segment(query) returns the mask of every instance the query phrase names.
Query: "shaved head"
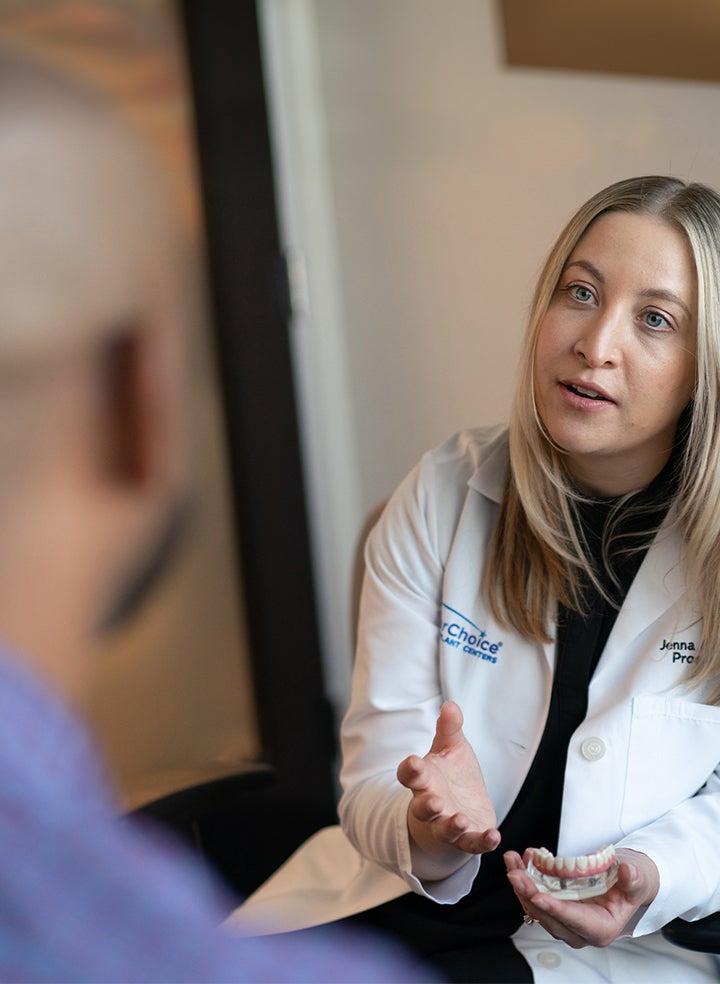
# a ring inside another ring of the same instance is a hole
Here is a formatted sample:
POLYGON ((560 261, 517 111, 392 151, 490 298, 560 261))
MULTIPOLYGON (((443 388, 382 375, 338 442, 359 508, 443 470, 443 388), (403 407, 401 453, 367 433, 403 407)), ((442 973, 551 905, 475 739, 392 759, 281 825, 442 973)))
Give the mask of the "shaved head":
POLYGON ((152 310, 162 283, 162 264, 167 262, 167 217, 163 188, 141 142, 109 110, 102 100, 64 77, 0 53, 0 373, 7 364, 46 358, 113 331, 114 326, 152 310))

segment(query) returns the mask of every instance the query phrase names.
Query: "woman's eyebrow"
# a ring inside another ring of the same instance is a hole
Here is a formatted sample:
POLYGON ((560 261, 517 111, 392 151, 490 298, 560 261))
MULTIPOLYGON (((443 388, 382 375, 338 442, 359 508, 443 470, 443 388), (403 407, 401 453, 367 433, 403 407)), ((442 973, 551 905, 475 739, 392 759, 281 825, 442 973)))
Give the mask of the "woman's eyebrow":
POLYGON ((692 316, 688 306, 680 296, 669 290, 662 288, 646 288, 640 292, 640 297, 645 297, 649 299, 656 298, 674 303, 681 307, 691 320, 692 316))
POLYGON ((586 260, 580 259, 576 259, 567 263, 564 269, 566 270, 574 266, 578 266, 586 270, 601 283, 605 283, 605 277, 593 264, 586 260))

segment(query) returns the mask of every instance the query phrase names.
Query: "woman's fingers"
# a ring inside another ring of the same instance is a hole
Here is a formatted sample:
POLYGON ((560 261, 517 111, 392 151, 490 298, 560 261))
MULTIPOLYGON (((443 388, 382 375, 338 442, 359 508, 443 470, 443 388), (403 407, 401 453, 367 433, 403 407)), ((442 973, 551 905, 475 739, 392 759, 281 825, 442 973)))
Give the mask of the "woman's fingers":
POLYGON ((415 819, 424 823, 432 823, 440 820, 444 820, 443 813, 443 803, 441 799, 433 795, 427 796, 416 796, 411 803, 409 808, 415 819))
POLYGON ((486 853, 493 850, 499 845, 501 838, 499 831, 493 828, 483 831, 472 830, 470 820, 466 815, 460 813, 447 817, 438 816, 430 822, 434 838, 439 842, 450 844, 467 853, 475 854, 486 853))
POLYGON ((447 749, 461 741, 465 741, 462 729, 463 725, 463 715, 459 706, 454 701, 446 701, 442 706, 436 724, 435 736, 430 750, 431 754, 441 754, 447 749))
POLYGON ((525 867, 523 860, 517 852, 513 851, 508 851, 503 855, 507 871, 516 870, 524 871, 525 867))
POLYGON ((416 755, 411 755, 401 762, 397 770, 397 777, 400 783, 414 792, 421 792, 427 788, 428 778, 428 770, 424 759, 416 755))
POLYGON ((426 848, 435 844, 452 845, 467 853, 484 853, 495 849, 500 842, 500 834, 494 826, 496 819, 475 754, 462 732, 463 716, 460 707, 452 701, 446 701, 442 706, 437 722, 433 745, 424 759, 415 754, 404 759, 397 768, 397 780, 412 792, 413 797, 408 807, 408 820, 414 842, 426 848))
POLYGON ((493 828, 482 832, 471 832, 464 834, 455 842, 455 846, 467 853, 474 854, 484 854, 495 850, 499 845, 501 841, 501 837, 500 833, 497 829, 493 828))

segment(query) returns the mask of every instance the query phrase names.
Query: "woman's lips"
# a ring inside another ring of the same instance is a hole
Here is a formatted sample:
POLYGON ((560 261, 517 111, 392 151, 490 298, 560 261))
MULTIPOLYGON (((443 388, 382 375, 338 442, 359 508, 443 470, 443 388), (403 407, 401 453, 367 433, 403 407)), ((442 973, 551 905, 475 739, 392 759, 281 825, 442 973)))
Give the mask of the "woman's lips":
POLYGON ((574 380, 561 380, 559 384, 564 398, 572 406, 584 410, 595 410, 614 405, 615 401, 601 388, 593 384, 574 380))

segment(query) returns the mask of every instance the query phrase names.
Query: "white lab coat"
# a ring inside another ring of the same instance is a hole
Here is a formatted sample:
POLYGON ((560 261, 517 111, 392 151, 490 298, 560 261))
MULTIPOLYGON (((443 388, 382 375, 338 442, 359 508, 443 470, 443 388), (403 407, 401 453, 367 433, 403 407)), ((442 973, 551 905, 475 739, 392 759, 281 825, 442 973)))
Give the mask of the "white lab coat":
MULTIPOLYGON (((480 592, 486 550, 497 515, 507 464, 507 435, 504 429, 465 431, 426 456, 399 487, 368 541, 357 659, 350 707, 344 722, 341 821, 346 837, 335 827, 317 835, 229 921, 230 929, 267 918, 275 931, 313 925, 355 913, 411 890, 448 904, 468 893, 482 859, 471 855, 462 869, 443 881, 425 885, 412 874, 406 820, 409 793, 395 779, 397 764, 409 754, 428 751, 442 701, 452 698, 464 710, 466 735, 477 755, 500 823, 516 798, 538 747, 549 704, 555 655, 553 642, 541 646, 494 622, 480 592)), ((685 671, 698 645, 700 619, 687 600, 683 573, 681 537, 663 527, 649 549, 616 620, 589 687, 587 716, 570 741, 557 852, 577 856, 608 842, 647 853, 657 863, 661 889, 628 938, 606 948, 574 951, 552 940, 540 927, 522 926, 513 940, 530 962, 537 981, 561 971, 565 980, 694 980, 716 975, 711 958, 674 949, 655 932, 677 915, 695 919, 720 908, 720 708, 704 704, 705 690, 685 685, 685 671)))

